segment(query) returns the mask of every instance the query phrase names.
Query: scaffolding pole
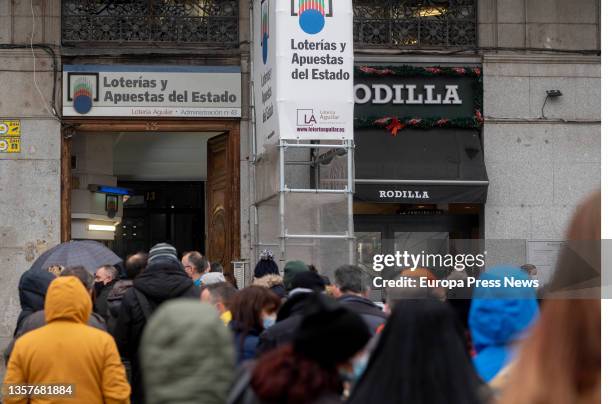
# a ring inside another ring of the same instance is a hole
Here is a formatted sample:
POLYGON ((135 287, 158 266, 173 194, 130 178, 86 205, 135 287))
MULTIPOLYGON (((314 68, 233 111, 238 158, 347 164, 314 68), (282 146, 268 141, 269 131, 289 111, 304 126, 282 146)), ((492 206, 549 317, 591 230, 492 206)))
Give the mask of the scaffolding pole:
POLYGON ((285 140, 280 140, 279 149, 279 206, 280 248, 281 262, 286 260, 287 239, 332 239, 347 240, 349 263, 354 264, 355 260, 354 241, 355 243, 353 216, 354 170, 354 144, 352 140, 343 140, 342 145, 320 144, 289 143, 285 140), (285 197, 287 193, 324 194, 345 194, 347 199, 347 232, 343 234, 289 234, 286 224, 286 199, 285 197), (347 186, 343 189, 319 189, 317 183, 317 188, 291 188, 286 185, 286 174, 285 167, 287 163, 285 153, 289 148, 330 149, 345 149, 347 156, 347 186))

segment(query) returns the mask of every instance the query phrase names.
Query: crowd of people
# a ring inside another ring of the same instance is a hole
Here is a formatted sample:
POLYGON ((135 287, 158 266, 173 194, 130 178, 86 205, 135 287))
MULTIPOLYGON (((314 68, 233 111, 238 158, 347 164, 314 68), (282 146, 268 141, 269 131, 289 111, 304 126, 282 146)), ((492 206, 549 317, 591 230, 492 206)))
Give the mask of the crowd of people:
MULTIPOLYGON (((452 293, 439 289, 389 288, 383 305, 369 299, 370 283, 363 268, 349 264, 333 269, 331 280, 303 261, 287 261, 281 271, 272 253, 263 250, 249 286, 238 289, 234 274, 195 251, 178 255, 174 246, 161 242, 147 251, 130 255, 121 266, 102 265, 93 275, 82 267, 68 267, 58 271, 26 270, 18 285, 22 310, 17 321, 14 338, 4 353, 7 368, 4 385, 33 385, 66 383, 74 385, 73 397, 42 397, 4 396, 5 403, 156 403, 306 404, 357 403, 560 404, 600 402, 600 300, 563 295, 564 288, 586 262, 560 259, 549 290, 562 292, 539 299, 533 288, 480 288, 452 293)), ((600 195, 594 195, 577 212, 567 234, 569 240, 600 240, 600 195)), ((485 269, 479 279, 529 279, 530 273, 518 267, 499 266, 485 269)), ((402 272, 401 276, 436 278, 426 267, 402 272)))

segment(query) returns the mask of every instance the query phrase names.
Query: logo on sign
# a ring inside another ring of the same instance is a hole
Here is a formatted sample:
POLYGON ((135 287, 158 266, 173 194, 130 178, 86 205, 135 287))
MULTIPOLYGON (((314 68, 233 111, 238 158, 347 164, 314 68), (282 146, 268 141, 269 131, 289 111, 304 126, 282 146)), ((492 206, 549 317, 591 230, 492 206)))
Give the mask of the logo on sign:
POLYGON ((314 110, 312 109, 297 109, 297 126, 311 126, 317 123, 317 121, 314 114, 314 110))
POLYGON ((76 112, 80 114, 87 114, 92 109, 94 101, 98 101, 98 73, 68 73, 68 101, 72 101, 73 107, 76 112))
POLYGON ((267 64, 268 52, 268 45, 270 33, 269 24, 269 4, 268 0, 261 0, 261 39, 262 57, 264 65, 267 64))
POLYGON ((0 136, 20 136, 20 121, 18 120, 9 120, 5 121, 0 121, 0 136))
POLYGON ((332 0, 291 0, 292 4, 291 15, 299 17, 299 25, 304 32, 311 35, 317 34, 322 31, 325 25, 325 19, 333 16, 332 0))
POLYGON ((20 144, 20 138, 16 137, 0 137, 0 153, 18 153, 21 151, 20 144))

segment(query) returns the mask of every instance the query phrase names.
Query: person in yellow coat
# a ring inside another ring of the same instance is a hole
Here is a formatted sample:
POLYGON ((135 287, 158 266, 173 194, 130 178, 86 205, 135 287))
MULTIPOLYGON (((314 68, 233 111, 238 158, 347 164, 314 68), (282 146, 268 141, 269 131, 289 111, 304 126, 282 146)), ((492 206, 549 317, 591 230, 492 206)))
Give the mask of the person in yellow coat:
POLYGON ((130 388, 115 342, 110 334, 87 325, 87 320, 92 310, 92 302, 83 285, 76 277, 68 276, 54 279, 49 287, 45 300, 44 310, 47 325, 25 334, 16 341, 6 372, 3 389, 4 403, 60 404, 64 403, 113 404, 129 404, 130 388), (24 395, 29 390, 35 393, 29 397, 24 395))

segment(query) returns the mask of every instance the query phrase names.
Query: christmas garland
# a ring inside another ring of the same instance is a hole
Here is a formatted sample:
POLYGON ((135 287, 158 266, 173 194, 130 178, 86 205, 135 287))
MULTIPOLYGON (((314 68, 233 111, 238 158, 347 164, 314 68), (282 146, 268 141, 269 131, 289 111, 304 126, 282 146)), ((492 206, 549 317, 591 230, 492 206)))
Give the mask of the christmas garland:
POLYGON ((381 118, 374 117, 368 118, 355 118, 354 125, 356 129, 361 129, 379 127, 384 128, 390 132, 393 136, 397 135, 399 131, 405 128, 427 129, 436 128, 453 128, 476 129, 482 127, 483 119, 480 111, 476 110, 475 117, 455 118, 431 117, 426 118, 414 117, 401 117, 388 116, 381 118))
POLYGON ((355 77, 387 76, 406 77, 424 76, 425 77, 445 76, 456 77, 474 77, 479 78, 483 75, 480 67, 449 67, 437 66, 425 67, 405 65, 398 66, 378 66, 374 67, 366 66, 355 66, 355 77))
POLYGON ((393 136, 397 136, 398 132, 405 128, 429 129, 434 128, 453 128, 476 129, 480 128, 484 121, 482 114, 482 70, 478 67, 444 67, 438 66, 426 67, 401 65, 399 66, 378 66, 374 67, 364 66, 355 66, 355 77, 434 77, 438 76, 457 77, 472 77, 477 79, 473 83, 476 96, 474 100, 475 111, 472 117, 453 118, 437 117, 429 117, 425 118, 412 116, 408 117, 387 116, 381 117, 355 118, 354 123, 356 129, 382 127, 389 131, 393 136))

